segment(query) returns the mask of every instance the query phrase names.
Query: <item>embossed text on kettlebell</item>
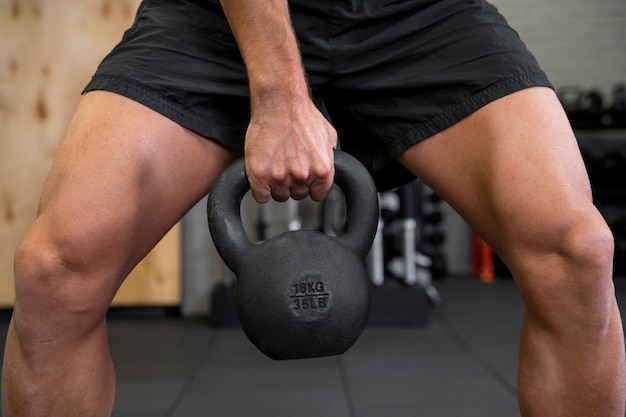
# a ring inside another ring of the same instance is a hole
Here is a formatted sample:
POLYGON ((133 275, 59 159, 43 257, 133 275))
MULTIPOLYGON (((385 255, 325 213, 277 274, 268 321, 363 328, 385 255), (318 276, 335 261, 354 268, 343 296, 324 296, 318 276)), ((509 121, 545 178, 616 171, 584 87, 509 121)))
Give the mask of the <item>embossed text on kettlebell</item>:
POLYGON ((330 292, 327 291, 323 281, 319 280, 319 277, 311 276, 313 277, 305 277, 300 281, 296 282, 292 285, 289 297, 292 310, 327 310, 330 306, 330 292))

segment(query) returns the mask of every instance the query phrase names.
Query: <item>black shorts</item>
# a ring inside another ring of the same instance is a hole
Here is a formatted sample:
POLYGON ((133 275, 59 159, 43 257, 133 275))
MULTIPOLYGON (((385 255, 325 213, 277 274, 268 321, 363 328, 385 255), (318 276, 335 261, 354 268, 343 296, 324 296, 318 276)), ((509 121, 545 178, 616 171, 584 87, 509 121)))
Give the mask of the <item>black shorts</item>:
MULTIPOLYGON (((308 79, 316 103, 338 130, 341 148, 358 157, 372 172, 381 189, 396 186, 412 178, 394 159, 413 145, 449 127, 491 101, 522 89, 534 86, 550 86, 548 79, 516 33, 492 5, 483 0, 290 0, 290 8, 308 79)), ((85 91, 101 89, 121 94, 147 106, 189 129, 241 151, 249 118, 248 84, 245 69, 234 38, 217 0, 143 0, 134 23, 125 33, 122 40, 102 62, 85 91)))

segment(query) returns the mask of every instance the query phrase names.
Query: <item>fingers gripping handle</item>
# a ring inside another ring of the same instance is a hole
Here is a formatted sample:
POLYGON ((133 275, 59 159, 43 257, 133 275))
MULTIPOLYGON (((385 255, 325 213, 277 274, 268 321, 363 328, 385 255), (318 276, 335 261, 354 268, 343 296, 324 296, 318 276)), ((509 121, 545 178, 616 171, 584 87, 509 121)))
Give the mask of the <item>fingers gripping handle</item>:
MULTIPOLYGON (((240 158, 228 167, 217 179, 209 195, 208 204, 208 219, 210 231, 217 249, 227 266, 236 274, 240 261, 253 246, 244 230, 240 213, 241 200, 250 188, 246 174, 244 159, 240 158)), ((335 182, 342 190, 346 199, 347 213, 344 233, 335 238, 363 260, 367 254, 375 236, 378 217, 378 202, 376 188, 370 174, 360 162, 345 152, 335 151, 335 182)))

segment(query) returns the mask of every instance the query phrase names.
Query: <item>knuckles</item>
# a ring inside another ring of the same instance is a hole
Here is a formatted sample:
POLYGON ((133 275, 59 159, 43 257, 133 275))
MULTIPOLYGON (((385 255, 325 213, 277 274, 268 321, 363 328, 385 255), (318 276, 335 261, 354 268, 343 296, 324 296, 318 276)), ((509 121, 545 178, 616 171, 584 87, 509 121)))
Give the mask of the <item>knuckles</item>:
POLYGON ((325 199, 333 183, 334 175, 334 165, 331 159, 330 163, 319 162, 313 165, 301 164, 294 164, 287 167, 281 164, 275 163, 271 166, 260 167, 254 164, 249 167, 249 178, 254 199, 260 203, 267 203, 270 197, 279 202, 286 201, 290 197, 296 200, 301 200, 309 196, 315 201, 321 201, 325 199))

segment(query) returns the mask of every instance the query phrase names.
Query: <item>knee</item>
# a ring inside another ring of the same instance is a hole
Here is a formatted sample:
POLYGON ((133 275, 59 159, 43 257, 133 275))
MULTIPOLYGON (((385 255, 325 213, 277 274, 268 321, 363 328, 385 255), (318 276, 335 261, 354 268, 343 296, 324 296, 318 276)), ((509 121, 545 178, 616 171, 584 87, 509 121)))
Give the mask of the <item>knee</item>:
POLYGON ((37 237, 37 233, 29 233, 17 247, 14 258, 15 284, 15 312, 23 325, 36 322, 50 326, 61 325, 66 328, 77 325, 76 329, 102 320, 110 303, 109 290, 103 285, 105 281, 102 272, 89 267, 88 257, 83 260, 79 249, 53 243, 49 239, 37 237))
POLYGON ((605 328, 611 319, 616 304, 612 277, 614 242, 612 233, 598 212, 592 211, 571 221, 560 222, 560 228, 546 228, 544 234, 535 238, 536 247, 520 251, 524 255, 514 262, 514 274, 525 301, 527 312, 549 325, 564 329, 564 324, 582 326, 589 331, 605 328))
POLYGON ((597 287, 600 284, 612 283, 613 258, 614 250, 614 239, 611 231, 605 221, 599 214, 592 220, 582 221, 576 226, 572 228, 571 232, 563 239, 563 243, 560 249, 561 255, 567 265, 575 271, 580 271, 583 277, 587 276, 591 278, 590 282, 583 281, 582 284, 589 284, 593 287, 597 287))
POLYGON ((598 313, 597 319, 605 316, 615 297, 612 272, 613 266, 614 240, 611 232, 604 220, 600 219, 592 222, 582 222, 571 230, 569 234, 565 237, 557 253, 556 260, 562 264, 562 276, 557 275, 555 280, 556 290, 561 292, 561 298, 567 297, 564 301, 573 300, 571 308, 582 307, 589 314, 598 313))

